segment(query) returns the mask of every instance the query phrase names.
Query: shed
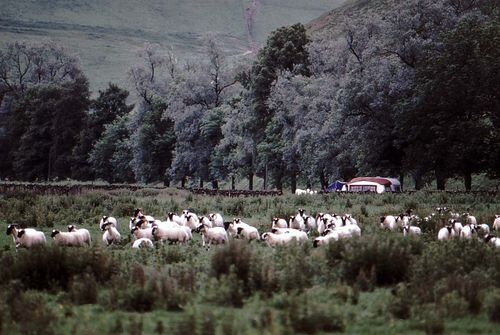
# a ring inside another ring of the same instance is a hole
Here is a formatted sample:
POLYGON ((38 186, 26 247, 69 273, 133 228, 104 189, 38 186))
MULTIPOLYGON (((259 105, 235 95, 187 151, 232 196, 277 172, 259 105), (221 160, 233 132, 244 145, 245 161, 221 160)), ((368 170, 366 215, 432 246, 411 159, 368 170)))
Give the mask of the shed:
POLYGON ((398 179, 394 178, 384 177, 356 177, 351 180, 347 185, 348 191, 353 192, 372 192, 376 193, 391 192, 401 192, 401 185, 398 179))

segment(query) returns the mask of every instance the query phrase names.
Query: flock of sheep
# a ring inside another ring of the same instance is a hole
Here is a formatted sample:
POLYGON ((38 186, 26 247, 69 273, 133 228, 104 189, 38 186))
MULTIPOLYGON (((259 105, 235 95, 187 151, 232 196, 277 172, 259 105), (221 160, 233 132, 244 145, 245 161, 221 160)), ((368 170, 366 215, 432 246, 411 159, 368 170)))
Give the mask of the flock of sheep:
MULTIPOLYGON (((165 221, 158 220, 149 215, 145 215, 139 207, 134 212, 129 222, 129 230, 134 239, 132 248, 143 248, 154 247, 154 242, 163 242, 184 244, 193 238, 193 233, 201 234, 203 246, 209 249, 212 244, 216 245, 228 243, 230 238, 240 238, 248 241, 263 240, 271 247, 309 241, 310 233, 316 231, 319 236, 313 239, 313 246, 317 247, 337 240, 361 236, 361 228, 356 220, 349 214, 342 215, 323 213, 319 213, 314 217, 306 214, 304 209, 299 209, 296 215, 291 216, 286 220, 282 218, 274 218, 269 231, 261 235, 257 228, 245 223, 239 217, 226 223, 220 213, 211 213, 206 216, 200 216, 185 209, 180 216, 169 211, 165 221)), ((438 232, 438 240, 442 241, 458 238, 465 239, 480 238, 500 249, 500 239, 490 233, 490 227, 486 224, 478 224, 476 218, 468 213, 461 215, 452 212, 446 208, 437 208, 438 214, 432 214, 423 220, 431 220, 435 215, 446 224, 438 232), (464 225, 458 220, 465 219, 464 225)), ((420 219, 409 211, 404 214, 380 217, 380 227, 388 230, 402 232, 404 236, 421 234, 421 229, 417 226, 420 219)), ((44 233, 31 228, 20 229, 19 225, 12 224, 7 227, 7 235, 12 235, 16 248, 31 248, 47 244, 44 233)), ((73 225, 69 225, 67 232, 53 230, 51 234, 54 244, 62 246, 91 246, 91 232, 82 228, 78 229, 73 225)), ((121 242, 121 235, 118 229, 118 221, 113 217, 103 216, 98 225, 103 233, 102 240, 106 246, 121 242)), ((496 215, 492 226, 492 230, 500 230, 500 215, 496 215)))

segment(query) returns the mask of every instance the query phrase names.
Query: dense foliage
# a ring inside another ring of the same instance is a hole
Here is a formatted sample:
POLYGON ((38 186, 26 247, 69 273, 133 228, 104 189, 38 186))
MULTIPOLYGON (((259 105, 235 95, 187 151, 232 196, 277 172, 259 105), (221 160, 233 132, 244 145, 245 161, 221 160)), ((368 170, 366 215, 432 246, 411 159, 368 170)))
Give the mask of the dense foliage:
POLYGON ((26 180, 64 178, 83 180, 102 179, 111 182, 180 182, 183 187, 189 181, 203 187, 206 181, 217 189, 221 180, 248 178, 252 190, 255 176, 262 178, 265 188, 296 188, 298 184, 323 188, 336 178, 347 180, 357 175, 386 175, 412 178, 416 189, 435 179, 438 189, 444 189, 449 177, 463 178, 466 190, 472 189, 472 174, 483 173, 498 178, 500 145, 498 132, 500 96, 500 11, 497 0, 471 1, 439 0, 357 2, 343 13, 343 18, 310 36, 301 23, 273 31, 259 53, 229 58, 220 42, 208 34, 204 41, 205 55, 202 59, 179 61, 170 53, 161 55, 157 45, 147 44, 139 54, 140 61, 127 73, 138 100, 135 105, 127 104, 128 91, 111 84, 90 102, 87 82, 76 60, 55 44, 28 45, 21 43, 10 44, 0 54, 0 150, 4 158, 0 164, 0 176, 26 180))

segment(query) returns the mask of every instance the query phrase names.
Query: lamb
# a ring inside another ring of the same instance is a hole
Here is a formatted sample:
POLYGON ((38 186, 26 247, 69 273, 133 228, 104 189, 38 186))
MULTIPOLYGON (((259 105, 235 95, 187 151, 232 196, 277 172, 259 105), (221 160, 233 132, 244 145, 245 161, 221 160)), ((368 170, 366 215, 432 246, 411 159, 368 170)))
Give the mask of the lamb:
POLYGON ((60 246, 77 247, 82 247, 86 245, 81 235, 75 232, 61 232, 57 230, 53 230, 51 236, 53 239, 55 244, 60 246))
POLYGON ((154 238, 152 233, 152 229, 154 228, 148 228, 142 229, 136 226, 137 227, 132 228, 131 233, 136 239, 137 240, 144 238, 151 240, 155 239, 154 238))
POLYGON ((103 225, 106 223, 108 223, 112 225, 116 228, 118 228, 118 223, 117 219, 113 217, 103 216, 102 217, 99 224, 99 227, 102 231, 103 229, 103 225))
POLYGON ((71 232, 79 235, 79 237, 82 241, 83 243, 88 245, 89 247, 91 244, 91 237, 90 232, 86 229, 83 228, 77 229, 75 225, 69 225, 68 228, 68 232, 71 232))
POLYGON ((274 217, 272 221, 272 228, 287 228, 288 226, 287 220, 275 217, 274 217))
POLYGON ((224 220, 221 214, 217 213, 210 213, 208 216, 212 222, 212 227, 224 227, 224 220))
POLYGON ((451 225, 447 225, 439 230, 438 233, 438 240, 441 241, 445 241, 449 240, 455 236, 455 231, 454 231, 452 226, 451 225))
POLYGON ((297 236, 298 235, 288 233, 280 234, 278 234, 270 232, 265 232, 267 233, 262 234, 261 240, 266 241, 267 245, 274 248, 274 247, 296 243, 301 242, 297 236))
POLYGON ((121 241, 121 236, 117 229, 113 226, 109 224, 105 224, 102 229, 104 232, 102 238, 103 241, 107 246, 118 243, 121 241))
POLYGON ((169 241, 171 243, 184 243, 188 241, 189 237, 186 232, 186 230, 182 227, 172 227, 165 229, 157 226, 152 227, 152 234, 155 240, 165 241, 169 241))
POLYGON ((20 229, 18 225, 10 224, 7 228, 6 235, 12 235, 14 241, 16 246, 16 249, 20 248, 24 248, 28 249, 47 245, 46 244, 46 238, 42 231, 38 231, 32 228, 20 229))
POLYGON ((494 221, 492 225, 492 229, 495 230, 500 230, 500 215, 495 215, 495 217, 494 221))
POLYGON ((132 248, 138 249, 145 248, 153 248, 154 246, 153 242, 150 239, 146 238, 140 238, 136 240, 135 240, 132 246, 132 248))
POLYGON ((258 240, 260 239, 260 235, 258 231, 255 227, 248 225, 246 226, 239 226, 237 229, 237 236, 243 236, 249 243, 253 240, 258 240))
POLYGON ((221 227, 213 227, 211 228, 204 225, 200 225, 196 231, 202 234, 203 247, 206 247, 207 250, 210 249, 211 244, 219 245, 220 244, 228 244, 228 237, 227 233, 225 229, 221 227))

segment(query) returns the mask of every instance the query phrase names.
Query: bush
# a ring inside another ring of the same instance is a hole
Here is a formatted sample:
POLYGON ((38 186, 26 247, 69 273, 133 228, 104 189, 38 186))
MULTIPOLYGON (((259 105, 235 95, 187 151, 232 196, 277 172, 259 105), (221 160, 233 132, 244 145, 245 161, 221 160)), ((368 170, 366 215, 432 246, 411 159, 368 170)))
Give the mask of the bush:
POLYGON ((490 321, 500 323, 500 289, 497 288, 489 292, 486 297, 485 302, 485 309, 490 321))
POLYGON ((446 316, 452 318, 461 318, 466 316, 468 312, 468 302, 456 291, 445 294, 441 300, 441 306, 446 316))
POLYGON ((46 305, 40 293, 32 291, 28 291, 26 292, 16 292, 18 293, 11 306, 11 318, 17 325, 21 334, 32 335, 50 335, 55 334, 54 327, 57 322, 57 315, 48 307, 46 305))
POLYGON ((67 290, 74 277, 86 274, 93 277, 97 283, 106 283, 118 269, 118 266, 110 255, 103 253, 99 248, 87 249, 75 249, 50 246, 51 247, 42 248, 34 252, 21 252, 15 256, 9 253, 3 254, 0 260, 0 264, 2 271, 0 274, 0 282, 5 283, 15 279, 21 281, 26 289, 47 290, 67 290))
POLYGON ((409 271, 412 258, 416 255, 420 254, 423 247, 423 241, 416 239, 407 239, 397 235, 386 233, 379 236, 375 235, 364 236, 344 242, 345 246, 336 248, 334 247, 329 248, 327 256, 330 263, 337 263, 340 259, 341 271, 341 279, 346 281, 352 284, 357 282, 361 289, 368 288, 372 279, 376 285, 385 285, 397 283, 406 279, 409 275, 409 271), (364 282, 368 283, 368 287, 367 286, 364 282))

